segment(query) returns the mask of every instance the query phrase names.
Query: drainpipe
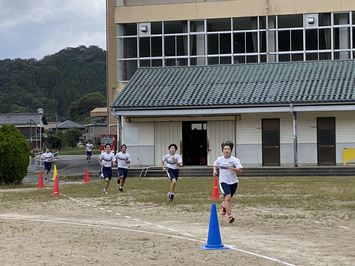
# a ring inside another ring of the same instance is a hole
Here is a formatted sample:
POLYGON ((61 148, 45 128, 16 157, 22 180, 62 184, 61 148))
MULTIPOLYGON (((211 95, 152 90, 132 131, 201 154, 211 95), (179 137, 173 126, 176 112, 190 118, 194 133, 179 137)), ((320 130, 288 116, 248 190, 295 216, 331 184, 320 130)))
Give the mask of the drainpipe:
POLYGON ((266 61, 268 64, 269 60, 269 25, 268 21, 269 17, 269 0, 266 0, 266 8, 265 6, 266 12, 266 26, 265 24, 266 30, 266 61))
POLYGON ((294 167, 298 167, 298 152, 297 132, 297 112, 293 111, 293 106, 294 105, 290 104, 290 111, 292 115, 292 119, 293 133, 293 141, 294 159, 294 167))

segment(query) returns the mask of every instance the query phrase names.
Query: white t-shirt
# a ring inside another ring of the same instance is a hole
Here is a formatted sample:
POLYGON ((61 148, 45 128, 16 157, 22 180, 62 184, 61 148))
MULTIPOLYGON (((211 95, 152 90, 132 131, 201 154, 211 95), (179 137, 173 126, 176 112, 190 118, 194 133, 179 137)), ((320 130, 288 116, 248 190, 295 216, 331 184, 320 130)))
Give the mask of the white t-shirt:
POLYGON ((242 166, 239 159, 233 156, 228 157, 230 158, 225 158, 224 156, 220 156, 214 163, 214 167, 215 166, 219 168, 219 183, 233 184, 239 182, 238 178, 236 174, 237 173, 232 170, 227 168, 232 166, 234 167, 241 168, 242 168, 242 166))
POLYGON ((92 152, 93 146, 93 144, 92 143, 88 143, 84 146, 86 147, 86 151, 91 152, 92 152))
POLYGON ((126 152, 127 153, 120 152, 115 155, 115 160, 116 158, 118 168, 126 168, 127 170, 128 166, 128 165, 125 160, 131 161, 130 154, 126 152))
POLYGON ((43 160, 45 162, 52 162, 54 158, 54 157, 53 153, 49 152, 46 152, 41 155, 41 160, 43 160))
POLYGON ((112 167, 112 163, 114 159, 115 155, 111 152, 109 153, 103 152, 105 153, 101 153, 98 158, 101 162, 104 168, 105 167, 112 167))
POLYGON ((166 166, 167 167, 171 169, 178 169, 178 165, 176 164, 182 164, 182 157, 178 154, 175 153, 174 155, 167 154, 162 157, 162 160, 166 166))

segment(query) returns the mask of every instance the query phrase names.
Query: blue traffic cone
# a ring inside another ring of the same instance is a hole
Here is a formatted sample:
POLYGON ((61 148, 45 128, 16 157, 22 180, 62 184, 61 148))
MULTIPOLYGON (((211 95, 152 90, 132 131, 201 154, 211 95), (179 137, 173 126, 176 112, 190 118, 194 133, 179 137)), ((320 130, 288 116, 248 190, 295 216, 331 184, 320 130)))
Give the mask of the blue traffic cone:
POLYGON ((202 247, 206 250, 221 250, 228 249, 230 248, 224 246, 221 241, 221 239, 219 227, 217 212, 215 203, 214 202, 211 206, 211 211, 209 229, 208 235, 207 244, 202 247))

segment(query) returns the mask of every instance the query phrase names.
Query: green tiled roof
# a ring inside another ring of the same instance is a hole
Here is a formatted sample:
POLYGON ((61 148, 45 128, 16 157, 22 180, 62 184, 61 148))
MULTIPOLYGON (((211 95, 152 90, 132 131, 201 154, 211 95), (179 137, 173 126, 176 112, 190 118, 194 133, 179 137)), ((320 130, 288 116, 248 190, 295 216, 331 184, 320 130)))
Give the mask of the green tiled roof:
POLYGON ((216 107, 236 107, 264 105, 269 106, 289 104, 350 103, 355 103, 355 60, 340 60, 338 61, 320 61, 298 62, 249 64, 176 67, 144 68, 138 69, 126 86, 113 102, 112 107, 117 110, 172 109, 181 108, 216 107))

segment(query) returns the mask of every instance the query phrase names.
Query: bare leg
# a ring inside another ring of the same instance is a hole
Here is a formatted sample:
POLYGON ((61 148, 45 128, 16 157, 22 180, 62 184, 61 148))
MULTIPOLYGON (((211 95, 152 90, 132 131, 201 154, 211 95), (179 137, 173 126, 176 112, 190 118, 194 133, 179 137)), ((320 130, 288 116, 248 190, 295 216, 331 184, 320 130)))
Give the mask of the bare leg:
POLYGON ((232 204, 232 201, 231 194, 229 194, 225 196, 224 200, 224 204, 226 211, 226 215, 228 216, 232 215, 231 214, 232 209, 231 211, 232 204))
POLYGON ((120 177, 121 181, 120 179, 120 184, 121 184, 120 186, 122 189, 125 183, 126 178, 122 176, 120 177))
POLYGON ((170 192, 174 194, 175 192, 176 183, 176 179, 174 177, 171 181, 170 190, 170 192))

